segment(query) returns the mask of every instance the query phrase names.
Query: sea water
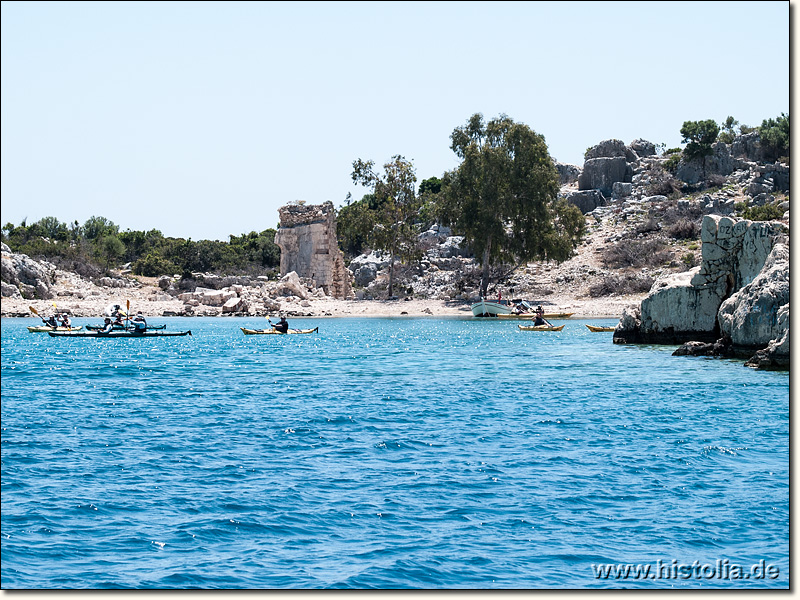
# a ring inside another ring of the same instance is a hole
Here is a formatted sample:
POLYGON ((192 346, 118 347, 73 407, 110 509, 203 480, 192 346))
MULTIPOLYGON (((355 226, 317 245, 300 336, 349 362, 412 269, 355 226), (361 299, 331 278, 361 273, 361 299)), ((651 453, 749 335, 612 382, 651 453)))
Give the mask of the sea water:
POLYGON ((566 321, 562 332, 521 332, 515 322, 451 318, 289 319, 292 327, 320 327, 314 335, 244 336, 238 327, 263 328, 267 321, 254 318, 152 318, 170 331, 192 329, 193 336, 149 339, 59 339, 25 330, 38 319, 2 319, 2 588, 22 588, 306 588, 787 588, 789 583, 789 373, 755 371, 734 360, 671 356, 674 346, 614 346, 611 333, 590 333, 584 323, 613 325, 612 321, 566 321))

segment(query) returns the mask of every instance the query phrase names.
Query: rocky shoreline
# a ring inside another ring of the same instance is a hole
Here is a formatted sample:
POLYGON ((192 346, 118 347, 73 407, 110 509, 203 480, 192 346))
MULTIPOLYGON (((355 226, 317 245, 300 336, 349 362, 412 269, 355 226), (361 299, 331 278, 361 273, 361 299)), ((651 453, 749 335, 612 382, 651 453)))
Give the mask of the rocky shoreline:
MULTIPOLYGON (((789 164, 764 162, 756 134, 739 135, 731 146, 718 141, 703 170, 697 161, 680 161, 674 175, 664 169, 669 157, 657 155, 654 144, 639 139, 627 146, 619 140, 607 140, 588 150, 583 168, 555 163, 561 177, 560 197, 578 207, 586 217, 587 233, 570 259, 560 264, 539 261, 523 265, 489 292, 542 304, 548 312, 573 312, 576 319, 619 318, 614 343, 686 344, 679 353, 717 356, 746 354, 752 357, 749 364, 763 368, 789 368, 789 203, 788 198, 789 164), (783 212, 780 221, 751 221, 734 217, 739 206, 768 207, 783 212), (682 184, 699 192, 675 197, 682 184)), ((459 236, 436 224, 418 236, 425 256, 414 265, 402 265, 395 285, 400 297, 387 300, 388 258, 375 252, 358 256, 345 265, 336 248, 334 210, 328 206, 288 206, 281 215, 281 279, 194 273, 189 277, 133 277, 128 270, 90 279, 2 247, 2 317, 24 317, 61 311, 75 317, 100 317, 111 304, 126 305, 149 316, 331 317, 471 317, 470 305, 478 300, 479 267, 459 236)))

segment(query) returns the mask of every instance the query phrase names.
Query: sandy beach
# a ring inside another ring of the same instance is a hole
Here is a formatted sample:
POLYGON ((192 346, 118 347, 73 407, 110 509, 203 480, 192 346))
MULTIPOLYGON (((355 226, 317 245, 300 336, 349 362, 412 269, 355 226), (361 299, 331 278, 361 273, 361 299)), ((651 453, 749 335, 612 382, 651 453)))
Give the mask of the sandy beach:
MULTIPOLYGON (((289 318, 312 317, 472 317, 469 303, 434 299, 382 300, 340 300, 329 298, 315 298, 302 302, 282 302, 280 311, 267 312, 261 307, 251 308, 248 314, 252 316, 276 316, 284 312, 289 318)), ((118 304, 125 307, 130 300, 131 311, 142 311, 145 317, 156 317, 184 313, 184 303, 179 300, 162 300, 163 296, 156 293, 157 289, 144 286, 138 289, 112 290, 82 299, 69 296, 60 296, 50 300, 34 300, 3 298, 0 307, 0 315, 4 317, 21 317, 34 316, 29 307, 33 307, 40 315, 48 315, 55 311, 64 311, 75 317, 101 317, 109 304, 118 304)), ((565 296, 531 299, 542 305, 547 312, 574 312, 573 318, 620 318, 624 307, 639 303, 645 295, 595 298, 574 298, 565 296)), ((212 311, 197 310, 194 316, 214 316, 219 313, 219 308, 212 311)))

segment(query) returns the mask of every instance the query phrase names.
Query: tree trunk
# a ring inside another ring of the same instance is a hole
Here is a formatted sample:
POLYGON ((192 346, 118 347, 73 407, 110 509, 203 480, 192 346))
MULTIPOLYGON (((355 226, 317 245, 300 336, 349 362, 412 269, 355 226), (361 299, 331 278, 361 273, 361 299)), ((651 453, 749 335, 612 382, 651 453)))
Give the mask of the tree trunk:
POLYGON ((486 246, 484 250, 482 263, 483 267, 481 282, 481 297, 485 298, 488 290, 489 276, 489 271, 490 267, 489 260, 492 239, 490 235, 487 241, 486 246))
POLYGON ((391 298, 393 294, 394 274, 394 269, 395 255, 392 251, 390 259, 389 276, 388 291, 387 289, 388 294, 388 298, 391 298))

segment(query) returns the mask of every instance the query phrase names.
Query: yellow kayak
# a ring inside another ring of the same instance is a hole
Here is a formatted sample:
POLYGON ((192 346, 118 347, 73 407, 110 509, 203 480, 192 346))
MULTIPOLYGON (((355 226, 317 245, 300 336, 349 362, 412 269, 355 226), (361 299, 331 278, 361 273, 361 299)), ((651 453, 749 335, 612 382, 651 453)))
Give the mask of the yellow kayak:
POLYGON ((311 329, 290 329, 285 333, 277 331, 273 328, 269 329, 260 330, 244 328, 240 328, 245 335, 268 334, 286 335, 287 334, 308 334, 313 333, 318 331, 318 327, 311 329))
POLYGON ((70 327, 66 327, 60 326, 54 327, 47 325, 41 325, 39 326, 31 326, 27 327, 28 331, 32 333, 39 332, 49 332, 54 331, 61 332, 78 331, 82 329, 82 326, 70 327))
POLYGON ((556 326, 538 325, 540 326, 528 326, 518 325, 519 329, 525 331, 561 331, 564 327, 564 325, 556 326))
POLYGON ((586 325, 587 328, 592 332, 611 332, 615 331, 615 326, 607 327, 590 325, 586 325))

